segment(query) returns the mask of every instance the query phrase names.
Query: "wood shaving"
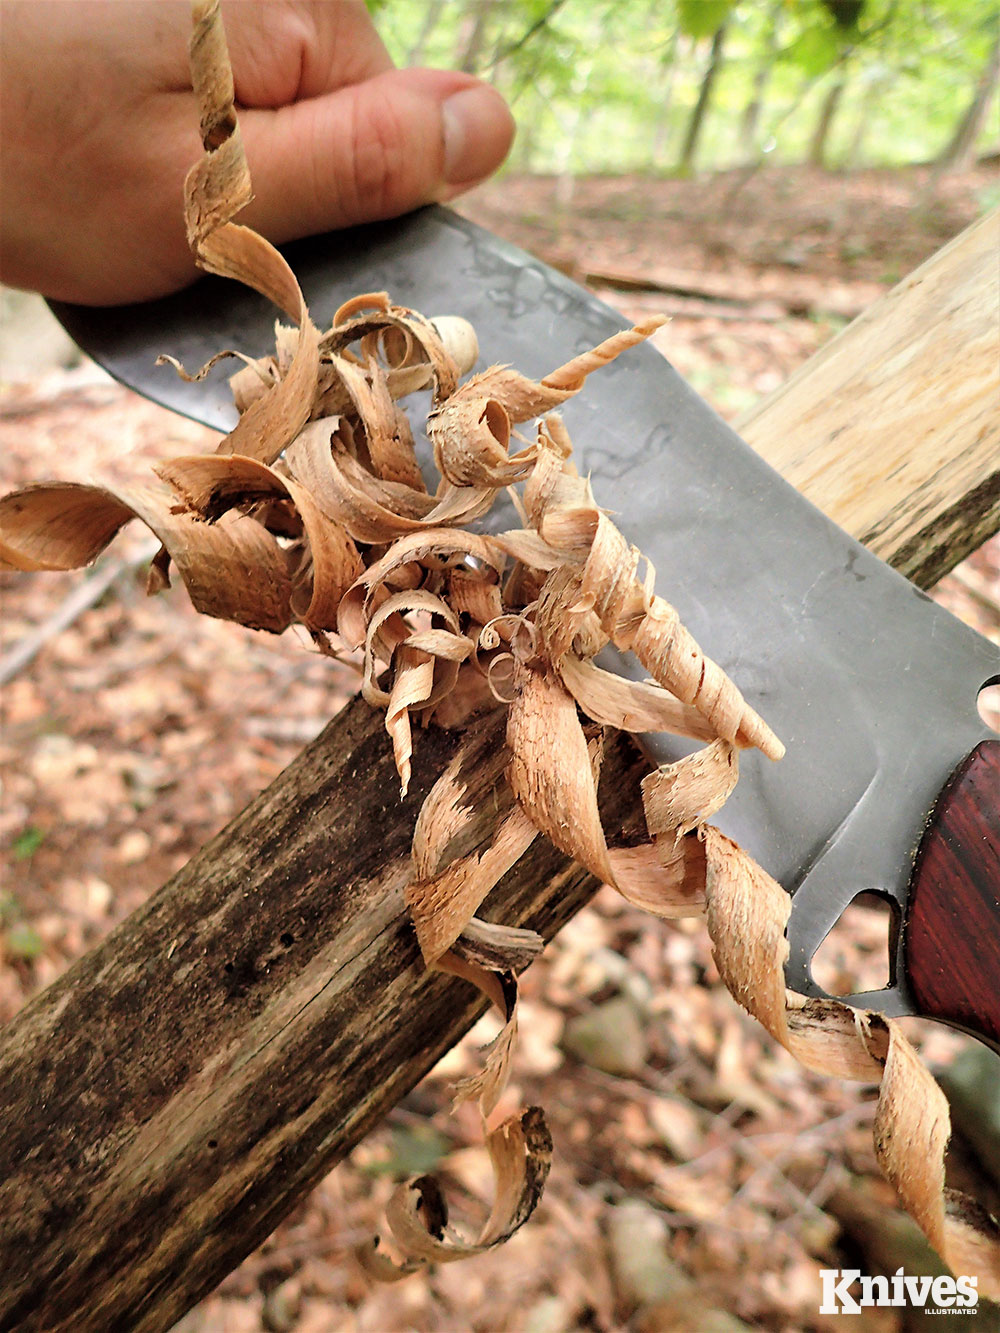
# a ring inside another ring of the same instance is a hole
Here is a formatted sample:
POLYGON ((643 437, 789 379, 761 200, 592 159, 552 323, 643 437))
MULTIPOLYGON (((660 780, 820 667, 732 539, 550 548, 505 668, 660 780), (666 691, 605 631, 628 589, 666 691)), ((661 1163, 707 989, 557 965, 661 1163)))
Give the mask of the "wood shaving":
POLYGON ((150 573, 154 591, 174 566, 199 611, 277 633, 296 620, 330 650, 364 648, 363 696, 384 711, 403 793, 408 782, 414 723, 464 727, 464 745, 425 799, 413 839, 413 876, 405 895, 425 962, 471 980, 497 1005, 504 1022, 480 1073, 457 1087, 457 1097, 478 1099, 495 1177, 494 1208, 474 1241, 452 1231, 440 1190, 429 1176, 399 1187, 386 1212, 399 1262, 371 1243, 359 1252, 369 1273, 386 1280, 498 1246, 528 1219, 541 1194, 552 1152, 543 1112, 534 1107, 487 1128, 509 1077, 517 1037, 517 970, 541 948, 539 936, 481 921, 474 915, 491 889, 540 833, 634 903, 665 917, 705 914, 721 976, 733 995, 793 1055, 814 1071, 880 1084, 875 1140, 879 1163, 907 1209, 955 1273, 978 1274, 981 1295, 1000 1296, 1000 1229, 970 1200, 944 1188, 944 1155, 950 1131, 946 1100, 893 1021, 831 1001, 806 1000, 783 985, 789 895, 741 849, 708 823, 738 780, 738 751, 751 745, 780 760, 783 745, 653 589, 654 572, 614 526, 572 464, 569 434, 553 410, 584 387, 586 377, 652 334, 664 321, 651 317, 534 382, 509 366, 493 366, 460 382, 477 357, 474 332, 457 317, 433 323, 380 293, 362 295, 338 311, 330 330, 317 330, 286 260, 261 236, 232 221, 251 196, 218 0, 195 0, 191 60, 205 152, 186 180, 188 239, 202 269, 239 280, 270 298, 294 325, 277 325, 275 355, 247 363, 231 380, 241 417, 214 455, 173 458, 139 482, 121 475, 28 487, 0 499, 0 555, 7 568, 64 570, 88 565, 133 517, 147 524, 164 546, 150 573), (609 846, 596 803, 603 729, 667 730, 705 742, 699 752, 650 774, 642 786, 647 835, 638 845, 609 846), (490 764, 496 813, 488 845, 470 845, 462 772, 490 764), (434 393, 427 425, 439 481, 427 487, 399 399, 429 384, 434 393), (516 483, 524 526, 487 538, 464 529, 516 483), (592 659, 608 643, 635 653, 652 678, 638 685, 600 670, 592 659), (511 454, 512 425, 541 417, 533 442, 511 454))

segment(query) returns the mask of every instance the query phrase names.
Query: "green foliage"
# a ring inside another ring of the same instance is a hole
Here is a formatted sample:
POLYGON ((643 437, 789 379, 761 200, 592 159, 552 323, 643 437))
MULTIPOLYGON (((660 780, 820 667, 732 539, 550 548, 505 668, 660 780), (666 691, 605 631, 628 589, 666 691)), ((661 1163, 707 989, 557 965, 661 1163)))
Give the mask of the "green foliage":
POLYGON ((683 33, 696 39, 712 37, 715 33, 727 20, 733 7, 733 0, 677 0, 677 10, 680 29, 683 33))
POLYGON ((833 67, 842 56, 842 43, 831 25, 818 23, 802 30, 779 54, 779 58, 793 64, 806 75, 814 77, 824 73, 833 67))
POLYGON ((764 151, 784 163, 806 159, 823 103, 834 80, 845 85, 823 150, 827 162, 856 166, 931 160, 943 150, 969 101, 988 54, 998 22, 998 0, 780 0, 443 0, 368 0, 395 61, 468 68, 494 82, 512 104, 520 129, 511 160, 516 169, 557 173, 674 171, 706 71, 707 41, 726 23, 723 61, 712 89, 696 161, 699 169, 725 169, 757 160, 764 151))
POLYGON ((416 1122, 411 1125, 393 1127, 388 1155, 365 1165, 363 1169, 370 1175, 388 1175, 394 1177, 418 1176, 435 1170, 452 1149, 452 1141, 428 1123, 416 1122))
POLYGON ((2 892, 0 896, 0 956, 5 956, 10 959, 30 962, 41 955, 44 949, 44 942, 34 927, 24 920, 23 908, 17 898, 9 892, 2 892))
POLYGON ((4 933, 4 948, 9 957, 23 961, 32 961, 40 956, 44 949, 44 942, 36 930, 29 923, 21 922, 14 925, 4 933))
POLYGON ((30 859, 40 847, 46 836, 45 830, 33 825, 28 825, 14 840, 12 846, 12 854, 15 860, 22 861, 30 859))

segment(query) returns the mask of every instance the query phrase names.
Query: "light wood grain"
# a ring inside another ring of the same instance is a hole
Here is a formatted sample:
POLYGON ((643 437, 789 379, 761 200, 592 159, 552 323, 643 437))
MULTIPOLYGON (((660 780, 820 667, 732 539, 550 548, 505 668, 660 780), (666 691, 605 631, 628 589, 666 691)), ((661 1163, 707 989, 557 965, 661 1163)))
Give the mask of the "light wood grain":
POLYGON ((926 588, 1000 527, 1000 210, 996 209, 957 237, 855 321, 788 380, 736 423, 736 429, 759 453, 839 525, 926 588))

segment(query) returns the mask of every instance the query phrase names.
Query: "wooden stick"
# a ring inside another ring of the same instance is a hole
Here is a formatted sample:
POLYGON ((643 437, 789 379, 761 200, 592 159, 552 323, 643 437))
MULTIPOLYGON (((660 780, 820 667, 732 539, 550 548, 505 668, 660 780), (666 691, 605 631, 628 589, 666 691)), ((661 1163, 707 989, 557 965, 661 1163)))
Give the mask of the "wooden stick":
POLYGON ((1000 297, 1000 212, 999 208, 964 231, 822 349, 781 386, 735 424, 741 436, 842 527, 922 587, 929 587, 1000 527, 1000 397, 997 374, 1000 297))
POLYGON ((756 319, 773 319, 780 316, 853 318, 863 313, 878 294, 878 285, 870 281, 841 285, 825 283, 819 277, 784 279, 778 286, 769 285, 767 279, 749 275, 736 278, 709 273, 673 270, 660 265, 641 272, 589 267, 581 271, 569 265, 566 270, 574 279, 592 287, 639 293, 658 293, 679 298, 703 309, 706 315, 729 309, 729 318, 756 319), (733 313, 739 307, 739 316, 733 313))
MULTIPOLYGON (((454 751, 455 737, 432 729, 421 735, 410 796, 402 804, 381 717, 355 700, 256 801, 147 903, 14 1019, 0 1041, 0 1332, 166 1330, 245 1256, 466 1030, 481 1007, 464 982, 423 971, 402 904, 414 815, 429 784, 454 751)), ((927 514, 954 512, 962 485, 973 496, 995 475, 995 455, 964 458, 968 440, 954 419, 980 416, 975 397, 957 391, 935 477, 906 474, 921 515, 912 533, 889 553, 898 561, 909 551, 922 578, 950 558, 927 514)), ((596 883, 540 839, 500 887, 493 910, 511 923, 530 924, 549 936, 590 898, 596 883)), ((840 402, 830 394, 829 356, 821 354, 795 381, 794 402, 812 401, 810 445, 788 461, 788 476, 821 503, 829 499, 821 458, 837 473, 852 469, 840 402)), ((899 460, 888 454, 869 464, 854 510, 847 487, 837 515, 853 531, 895 531, 907 500, 890 474, 899 460), (876 514, 868 502, 871 493, 884 497, 876 514)), ((641 818, 637 784, 646 762, 620 737, 605 757, 600 798, 606 826, 621 827, 641 818)), ((938 362, 952 361, 951 384, 962 380, 967 362, 960 306, 952 324, 937 325, 938 362)), ((786 399, 780 395, 754 421, 754 437, 780 440, 785 432, 786 399)), ((910 376, 924 359, 900 356, 898 383, 883 367, 882 394, 906 407, 910 376)), ((903 348, 897 302, 892 295, 861 322, 874 340, 882 321, 903 348)), ((913 450, 921 449, 921 419, 908 425, 913 450)), ((921 271, 931 283, 950 250, 921 271)))
MULTIPOLYGON (((403 803, 382 716, 357 698, 256 801, 148 902, 13 1020, 0 1049, 0 1329, 55 1330, 166 1329, 265 1238, 287 1212, 451 1046, 482 1010, 476 994, 464 981, 424 970, 403 901, 413 823, 423 797, 456 748, 457 734, 429 729, 416 751, 411 793, 403 803)), ((549 936, 588 900, 597 885, 540 837, 505 882, 495 909, 506 922, 530 925, 549 936)), ((647 763, 622 738, 605 758, 605 816, 620 827, 639 810, 638 784, 647 763)), ((482 765, 467 774, 473 795, 482 765)))

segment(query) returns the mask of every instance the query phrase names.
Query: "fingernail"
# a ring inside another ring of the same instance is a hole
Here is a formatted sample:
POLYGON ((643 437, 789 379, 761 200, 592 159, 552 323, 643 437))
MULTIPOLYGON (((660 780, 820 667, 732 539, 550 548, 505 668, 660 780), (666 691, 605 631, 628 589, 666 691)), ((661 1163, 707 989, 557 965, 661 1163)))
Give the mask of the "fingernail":
POLYGON ((444 141, 444 181, 451 186, 475 181, 494 170, 505 151, 511 132, 511 115, 502 97, 488 85, 477 85, 455 93, 441 104, 444 141))

